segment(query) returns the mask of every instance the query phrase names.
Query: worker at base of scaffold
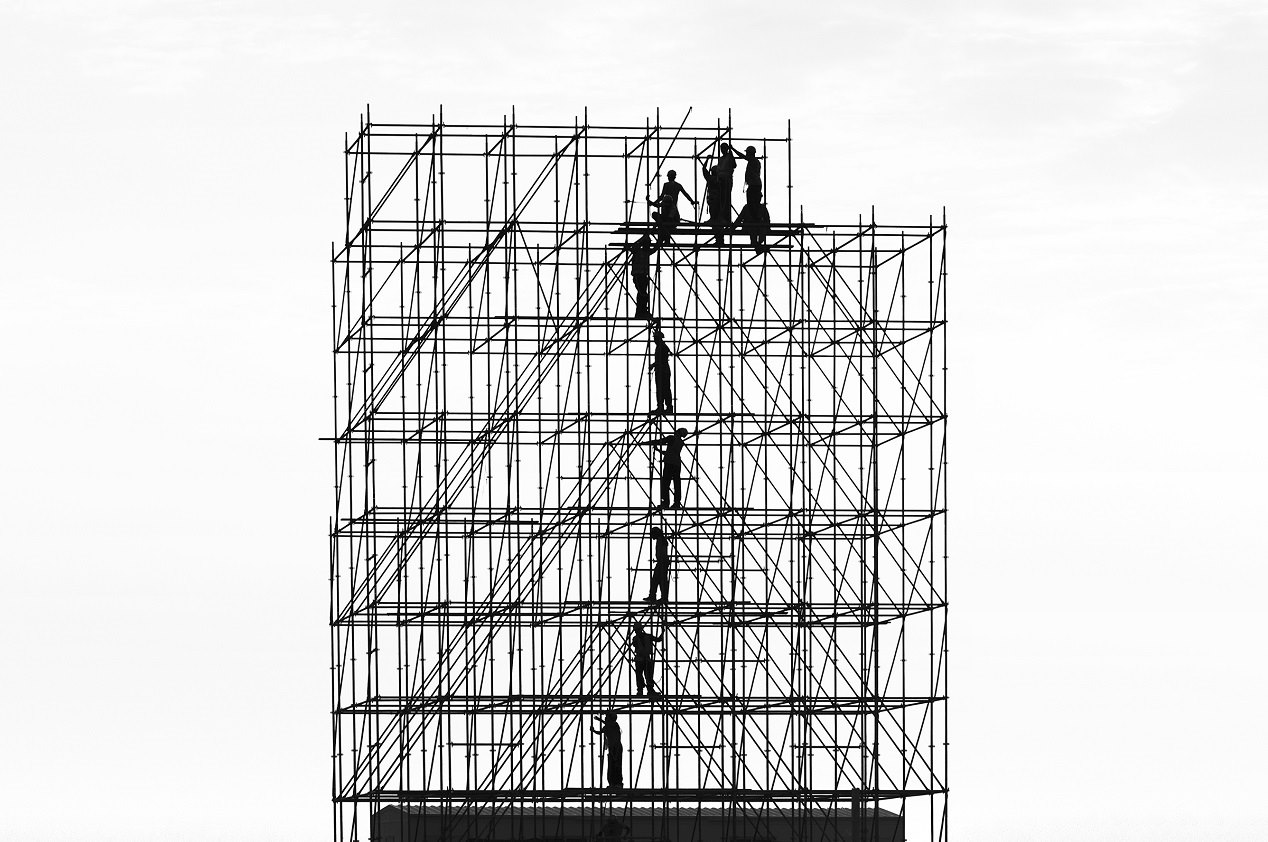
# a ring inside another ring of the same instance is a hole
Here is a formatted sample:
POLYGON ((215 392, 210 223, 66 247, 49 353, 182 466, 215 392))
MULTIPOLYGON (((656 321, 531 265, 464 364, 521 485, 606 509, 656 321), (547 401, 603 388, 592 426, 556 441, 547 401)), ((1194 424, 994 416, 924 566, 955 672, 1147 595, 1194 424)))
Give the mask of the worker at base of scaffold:
POLYGON ((608 788, 619 789, 623 787, 622 761, 623 749, 621 731, 615 711, 610 711, 602 717, 596 716, 603 724, 600 728, 592 729, 593 733, 602 735, 602 746, 606 751, 606 762, 607 782, 608 788))

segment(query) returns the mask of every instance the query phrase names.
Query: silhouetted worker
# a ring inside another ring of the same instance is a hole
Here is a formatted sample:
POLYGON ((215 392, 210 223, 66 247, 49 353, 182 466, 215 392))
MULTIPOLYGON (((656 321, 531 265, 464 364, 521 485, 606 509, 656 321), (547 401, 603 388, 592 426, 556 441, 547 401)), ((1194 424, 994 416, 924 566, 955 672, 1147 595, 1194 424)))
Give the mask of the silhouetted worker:
POLYGON ((749 235, 750 241, 759 255, 770 249, 765 245, 766 237, 770 229, 770 218, 765 204, 751 201, 744 206, 736 220, 736 225, 745 233, 749 235))
POLYGON ((670 350, 663 340, 663 333, 659 328, 653 332, 654 346, 653 360, 649 367, 654 376, 656 408, 653 412, 667 414, 673 412, 673 402, 671 372, 671 355, 670 350))
POLYGON ((720 143, 720 153, 716 168, 720 186, 729 210, 734 174, 737 164, 732 147, 726 143, 720 143))
POLYGON ((761 163, 754 146, 748 146, 741 158, 746 161, 746 165, 744 177, 745 182, 746 204, 753 204, 760 203, 762 198, 761 163))
POLYGON ((719 245, 724 244, 723 232, 730 224, 730 198, 729 181, 724 179, 719 164, 709 169, 701 160, 700 164, 706 185, 706 201, 709 213, 709 224, 714 234, 715 242, 719 245))
POLYGON ((677 226, 681 218, 677 206, 677 199, 680 194, 687 199, 694 207, 697 203, 676 180, 676 171, 670 169, 667 174, 667 180, 663 185, 657 200, 648 200, 648 204, 657 208, 651 215, 658 231, 658 240, 662 242, 668 238, 677 226))
POLYGON ((655 561, 650 582, 649 594, 644 601, 649 602, 655 602, 657 589, 661 592, 660 602, 668 602, 670 559, 668 541, 660 527, 651 527, 650 533, 654 540, 655 561))
POLYGON ((635 621, 630 640, 633 652, 637 689, 637 696, 643 696, 645 687, 648 696, 654 698, 657 694, 653 682, 654 654, 654 644, 662 639, 662 636, 647 633, 639 622, 635 621))
POLYGON ((665 446, 662 463, 660 494, 660 507, 677 509, 681 506, 681 454, 685 441, 685 437, 690 434, 686 428, 679 428, 671 435, 652 440, 648 444, 665 446), (669 506, 670 489, 672 484, 674 505, 669 506))
POLYGON ((596 717, 603 723, 601 728, 592 729, 593 733, 602 734, 603 744, 607 753, 607 781, 610 788, 618 789, 623 787, 622 762, 623 748, 621 738, 621 731, 615 712, 609 712, 603 717, 596 717))
POLYGON ((649 304, 650 266, 650 258, 658 246, 652 242, 650 235, 646 234, 626 247, 630 252, 629 262, 631 274, 636 293, 635 298, 635 318, 650 318, 649 304))

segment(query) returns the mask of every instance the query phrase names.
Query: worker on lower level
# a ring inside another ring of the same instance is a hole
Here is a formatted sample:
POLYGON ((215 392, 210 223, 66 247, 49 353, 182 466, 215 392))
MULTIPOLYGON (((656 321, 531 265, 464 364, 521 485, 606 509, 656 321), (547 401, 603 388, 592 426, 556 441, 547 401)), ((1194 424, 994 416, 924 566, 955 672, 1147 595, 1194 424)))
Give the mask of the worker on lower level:
POLYGON ((653 635, 645 631, 641 623, 636 621, 630 639, 631 646, 633 653, 637 690, 637 696, 643 696, 645 688, 650 699, 660 695, 656 692, 653 680, 654 658, 654 645, 663 638, 659 635, 653 635))
POLYGON ((623 748, 622 744, 621 731, 615 712, 610 711, 604 717, 595 717, 601 720, 602 726, 591 731, 602 736, 602 743, 606 751, 607 783, 609 788, 618 789, 623 788, 622 759, 623 748))

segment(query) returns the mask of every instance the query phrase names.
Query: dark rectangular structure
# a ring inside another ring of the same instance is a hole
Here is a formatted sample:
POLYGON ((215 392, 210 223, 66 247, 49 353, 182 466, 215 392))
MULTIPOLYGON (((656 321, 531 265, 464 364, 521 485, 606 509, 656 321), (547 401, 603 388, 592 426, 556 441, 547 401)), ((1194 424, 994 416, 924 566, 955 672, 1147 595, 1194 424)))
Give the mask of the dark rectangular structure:
POLYGON ((857 816, 849 809, 801 809, 754 811, 715 807, 667 808, 644 806, 522 808, 476 811, 438 806, 392 805, 378 810, 372 817, 371 842, 470 842, 524 840, 544 842, 900 842, 905 840, 903 816, 883 809, 861 808, 857 816))

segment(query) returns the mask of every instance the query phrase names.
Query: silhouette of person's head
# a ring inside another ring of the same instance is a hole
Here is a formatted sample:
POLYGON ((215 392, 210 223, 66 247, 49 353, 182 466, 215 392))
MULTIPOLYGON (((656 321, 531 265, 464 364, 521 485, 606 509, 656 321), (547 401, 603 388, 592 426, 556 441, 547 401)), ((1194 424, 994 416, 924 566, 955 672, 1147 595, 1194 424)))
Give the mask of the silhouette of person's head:
POLYGON ((745 156, 749 158, 756 157, 756 148, 751 145, 745 148, 745 156))
POLYGON ((669 170, 667 174, 667 180, 674 181, 676 177, 676 170, 669 170))
POLYGON ((633 625, 636 633, 640 634, 644 632, 644 628, 640 622, 635 621, 633 625))
POLYGON ((681 427, 675 430, 675 435, 680 438, 684 438, 689 435, 689 431, 685 428, 681 427))
POLYGON ((657 526, 653 526, 650 530, 650 534, 655 538, 659 538, 663 536, 663 530, 657 526))
POLYGON ((662 330, 658 328, 654 330, 653 335, 656 340, 659 341, 663 340, 664 335, 662 330))
POLYGON ((727 143, 720 144, 720 149, 723 154, 730 154, 733 148, 727 143))
POLYGON ((651 244, 651 238, 649 234, 644 234, 634 242, 635 247, 641 247, 645 248, 651 244))
POLYGON ((609 711, 604 718, 606 723, 615 724, 617 720, 617 714, 613 711, 609 711))

